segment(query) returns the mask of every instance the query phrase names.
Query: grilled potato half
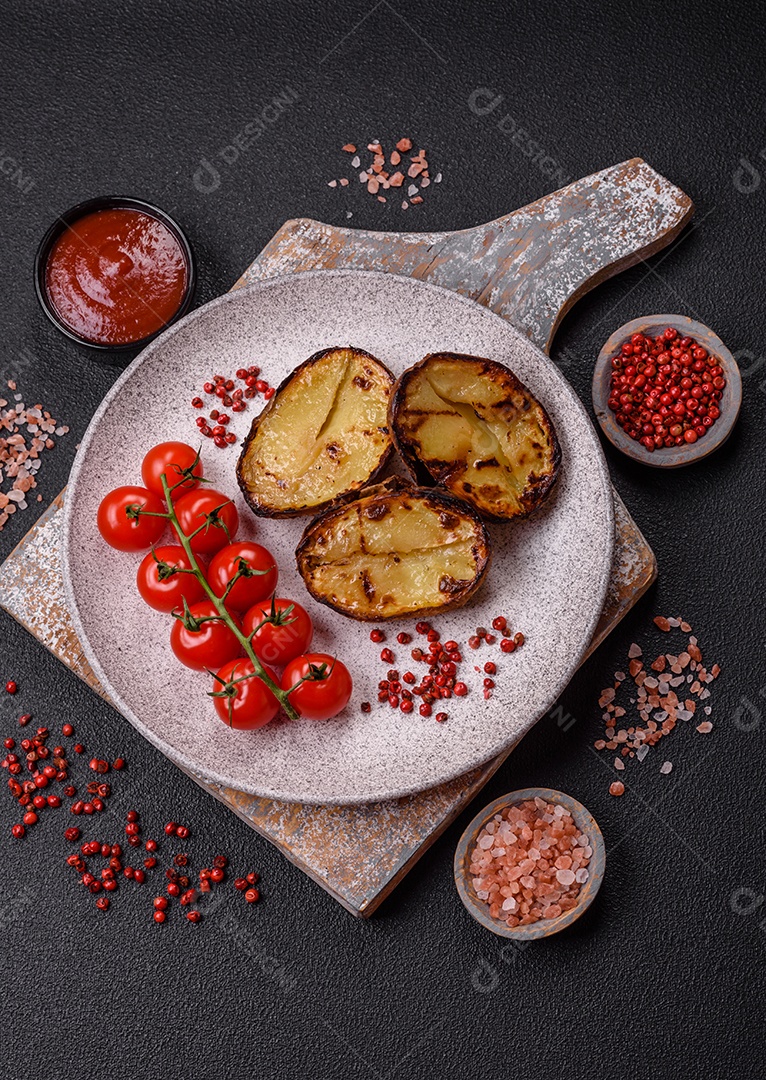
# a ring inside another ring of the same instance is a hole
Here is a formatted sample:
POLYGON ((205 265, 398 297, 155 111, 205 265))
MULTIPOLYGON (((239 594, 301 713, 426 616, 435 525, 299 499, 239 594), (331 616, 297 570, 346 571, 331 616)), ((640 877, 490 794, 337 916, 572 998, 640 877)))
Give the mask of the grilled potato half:
POLYGON ((359 349, 337 347, 318 352, 303 363, 279 386, 273 398, 253 423, 238 462, 237 478, 245 499, 255 514, 270 517, 286 517, 320 509, 353 496, 381 473, 394 447, 386 415, 395 379, 389 370, 373 356, 359 349))
POLYGON ((389 421, 400 453, 418 482, 437 481, 458 497, 466 499, 487 519, 503 521, 526 516, 542 504, 554 485, 560 466, 560 449, 552 422, 543 407, 505 365, 484 358, 448 353, 432 353, 401 376, 391 402, 389 421))
POLYGON ((489 533, 478 514, 468 504, 435 490, 405 486, 400 490, 378 489, 347 505, 328 510, 307 527, 296 553, 298 568, 312 597, 342 614, 358 620, 375 621, 417 614, 432 614, 464 604, 479 587, 487 571, 490 559, 489 533))

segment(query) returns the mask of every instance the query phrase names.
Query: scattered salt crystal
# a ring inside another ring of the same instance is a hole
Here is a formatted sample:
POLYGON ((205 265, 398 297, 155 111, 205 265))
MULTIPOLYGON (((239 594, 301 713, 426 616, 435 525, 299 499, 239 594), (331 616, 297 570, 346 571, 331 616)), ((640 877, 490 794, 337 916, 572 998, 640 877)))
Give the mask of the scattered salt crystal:
POLYGON ((642 650, 640 646, 636 643, 632 643, 628 651, 628 657, 631 659, 636 658, 642 656, 642 650))
POLYGON ((668 618, 668 622, 671 627, 677 628, 680 624, 680 620, 676 618, 668 618))
POLYGON ((670 761, 665 761, 660 768, 660 773, 664 775, 668 775, 672 770, 673 766, 670 761))
POLYGON ((710 721, 703 721, 697 726, 696 730, 701 733, 708 733, 712 730, 713 726, 710 721))
POLYGON ((621 757, 616 757, 614 761, 614 768, 620 771, 625 770, 625 765, 621 757))

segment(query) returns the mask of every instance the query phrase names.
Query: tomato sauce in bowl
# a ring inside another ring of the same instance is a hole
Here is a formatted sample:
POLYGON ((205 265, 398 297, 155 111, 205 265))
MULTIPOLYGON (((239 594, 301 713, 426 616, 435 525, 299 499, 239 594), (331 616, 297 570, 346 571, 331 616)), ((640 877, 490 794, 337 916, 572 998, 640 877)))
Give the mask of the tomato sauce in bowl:
POLYGON ((187 310, 191 302, 195 277, 192 250, 178 226, 161 211, 136 199, 96 199, 74 208, 59 219, 45 237, 37 256, 36 281, 38 296, 46 313, 68 336, 98 349, 123 349, 144 344, 187 310))

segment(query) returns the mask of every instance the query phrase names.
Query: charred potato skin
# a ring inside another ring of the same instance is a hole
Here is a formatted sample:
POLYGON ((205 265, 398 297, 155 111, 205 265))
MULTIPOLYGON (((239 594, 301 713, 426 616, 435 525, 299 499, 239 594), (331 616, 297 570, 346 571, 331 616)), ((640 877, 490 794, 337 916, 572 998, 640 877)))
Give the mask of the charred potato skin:
MULTIPOLYGON (((450 478, 456 471, 455 461, 430 459, 426 463, 417 451, 417 444, 403 428, 401 418, 407 407, 407 389, 430 362, 436 359, 471 363, 478 375, 501 381, 507 386, 509 394, 522 395, 537 408, 539 421, 549 443, 551 455, 551 468, 546 472, 532 476, 520 498, 521 510, 513 515, 497 515, 475 501, 471 503, 484 519, 491 522, 502 523, 527 517, 540 507, 551 492, 558 478, 561 464, 561 450, 554 426, 545 408, 518 379, 510 369, 498 362, 472 355, 442 352, 429 354, 402 374, 398 380, 389 406, 388 421, 396 449, 416 483, 425 486, 436 483, 450 489, 450 478)), ((469 502, 471 494, 462 492, 454 495, 469 502)))
POLYGON ((351 504, 336 505, 326 510, 308 524, 296 549, 296 562, 298 570, 310 595, 318 602, 347 617, 362 622, 376 622, 396 620, 415 615, 426 617, 461 607, 466 604, 482 585, 487 575, 492 557, 490 535, 482 518, 470 504, 447 493, 430 488, 417 487, 392 477, 393 483, 385 481, 370 492, 364 492, 351 504), (451 591, 450 599, 439 605, 426 607, 409 606, 388 614, 372 610, 366 613, 352 613, 337 604, 313 587, 307 565, 307 558, 320 533, 331 531, 338 520, 355 506, 362 512, 374 511, 379 506, 385 506, 393 498, 422 500, 436 512, 454 515, 470 520, 476 529, 476 541, 473 547, 476 570, 471 582, 459 583, 460 587, 451 591))
POLYGON ((292 381, 299 377, 310 367, 328 355, 341 349, 348 349, 373 364, 387 375, 393 391, 396 381, 392 372, 376 357, 364 350, 349 346, 334 346, 319 351, 308 358, 291 371, 280 383, 271 399, 253 421, 249 432, 242 444, 236 470, 237 481, 246 503, 256 516, 274 518, 291 518, 309 513, 317 514, 332 506, 341 505, 357 498, 362 489, 376 482, 383 474, 395 449, 390 425, 387 425, 388 441, 374 470, 346 491, 321 503, 286 509, 276 508, 265 502, 259 501, 248 488, 245 472, 248 450, 255 439, 262 423, 275 409, 280 395, 292 381))

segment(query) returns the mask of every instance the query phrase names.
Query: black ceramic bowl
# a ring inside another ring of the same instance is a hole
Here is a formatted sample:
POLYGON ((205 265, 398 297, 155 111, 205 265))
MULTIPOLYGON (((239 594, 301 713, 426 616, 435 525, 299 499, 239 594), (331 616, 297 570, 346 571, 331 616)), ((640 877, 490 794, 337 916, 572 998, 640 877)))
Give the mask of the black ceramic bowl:
POLYGON ((37 297, 44 312, 59 330, 72 340, 93 349, 106 353, 122 353, 128 350, 140 350, 167 327, 187 313, 191 307, 196 286, 196 264, 192 248, 186 236, 178 224, 164 211, 143 200, 120 196, 102 196, 79 203, 58 217, 44 235, 38 249, 34 266, 34 280, 37 297), (139 340, 127 343, 109 344, 95 342, 79 335, 61 319, 49 298, 46 285, 46 273, 48 261, 52 247, 67 227, 88 214, 104 209, 128 209, 138 211, 161 222, 177 240, 185 258, 187 273, 186 286, 182 300, 173 317, 151 334, 139 340))

